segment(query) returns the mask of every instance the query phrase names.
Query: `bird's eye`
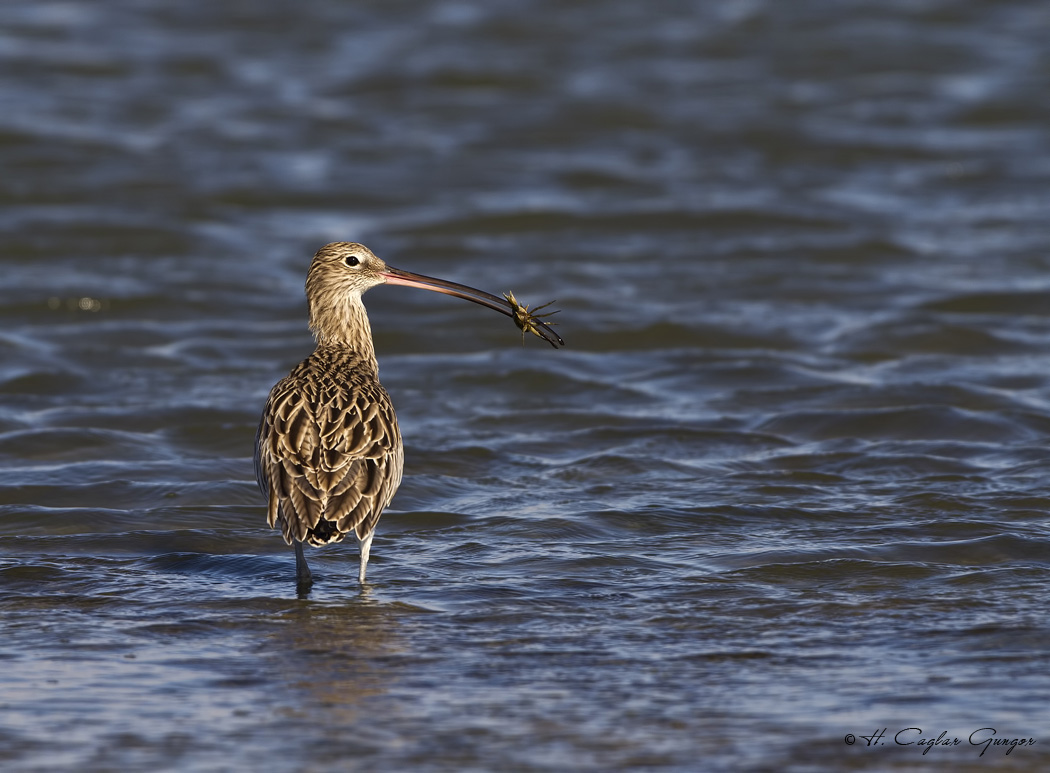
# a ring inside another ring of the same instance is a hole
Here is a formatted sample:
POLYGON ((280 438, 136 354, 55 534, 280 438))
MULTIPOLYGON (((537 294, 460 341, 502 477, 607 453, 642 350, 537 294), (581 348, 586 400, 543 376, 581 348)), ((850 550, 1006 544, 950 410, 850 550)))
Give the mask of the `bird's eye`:
POLYGON ((350 267, 355 267, 359 265, 360 261, 358 257, 353 255, 348 255, 345 259, 346 265, 350 267))

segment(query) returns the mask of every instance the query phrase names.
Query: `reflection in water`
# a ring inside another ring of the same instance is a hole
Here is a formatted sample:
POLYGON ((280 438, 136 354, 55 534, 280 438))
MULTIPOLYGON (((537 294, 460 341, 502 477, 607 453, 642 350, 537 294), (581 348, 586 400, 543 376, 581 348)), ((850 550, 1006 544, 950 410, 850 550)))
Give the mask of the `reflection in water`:
POLYGON ((370 592, 366 585, 358 598, 336 605, 300 602, 279 617, 280 624, 267 633, 260 644, 267 661, 266 669, 275 674, 300 697, 301 705, 292 715, 303 722, 311 722, 318 711, 323 712, 333 727, 352 727, 369 722, 376 715, 375 701, 382 698, 396 679, 386 664, 407 653, 399 637, 398 608, 369 599, 370 592))

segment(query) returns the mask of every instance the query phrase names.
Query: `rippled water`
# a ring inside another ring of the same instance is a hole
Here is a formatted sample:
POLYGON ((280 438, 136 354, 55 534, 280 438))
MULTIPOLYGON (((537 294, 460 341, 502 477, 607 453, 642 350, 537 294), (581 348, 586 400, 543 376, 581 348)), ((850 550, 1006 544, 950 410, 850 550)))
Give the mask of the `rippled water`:
POLYGON ((1040 770, 1050 765, 1050 527, 1050 108, 1050 8, 1038 0, 891 2, 555 2, 171 3, 5 3, 0 10, 0 229, 0 766, 7 770, 1040 770), (257 416, 270 386, 311 349, 301 286, 311 253, 333 239, 362 240, 394 265, 541 302, 557 297, 566 350, 556 352, 474 305, 397 287, 368 294, 384 382, 396 402, 407 447, 406 481, 375 537, 367 589, 358 589, 352 543, 312 552, 313 592, 296 597, 293 553, 266 527, 250 459, 257 416), (1035 746, 986 748, 969 740, 982 727, 1035 746), (962 743, 921 753, 942 732, 962 743))

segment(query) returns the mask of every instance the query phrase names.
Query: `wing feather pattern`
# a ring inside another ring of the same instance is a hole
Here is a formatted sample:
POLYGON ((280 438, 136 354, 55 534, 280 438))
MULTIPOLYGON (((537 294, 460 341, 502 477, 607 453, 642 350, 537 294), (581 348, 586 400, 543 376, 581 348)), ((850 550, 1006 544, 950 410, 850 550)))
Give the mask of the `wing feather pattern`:
POLYGON ((267 521, 272 528, 279 524, 286 543, 297 539, 315 546, 339 541, 352 531, 361 539, 371 533, 394 494, 402 478, 403 454, 399 429, 389 396, 380 384, 373 366, 349 350, 331 350, 321 347, 274 387, 266 404, 257 434, 255 462, 259 485, 268 500, 267 521))

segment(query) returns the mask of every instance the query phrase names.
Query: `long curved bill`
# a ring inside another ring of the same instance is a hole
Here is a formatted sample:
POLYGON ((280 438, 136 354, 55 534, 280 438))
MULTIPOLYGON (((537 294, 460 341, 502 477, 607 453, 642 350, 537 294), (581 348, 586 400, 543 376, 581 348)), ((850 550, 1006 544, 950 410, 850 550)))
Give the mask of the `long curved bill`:
POLYGON ((501 313, 513 319, 518 327, 524 332, 529 331, 542 338, 556 348, 564 345, 563 339, 551 329, 550 324, 540 319, 535 313, 540 307, 530 313, 527 307, 517 303, 512 294, 508 293, 509 298, 502 298, 466 285, 413 273, 387 266, 385 271, 381 273, 387 284, 400 285, 428 290, 468 300, 501 313))

